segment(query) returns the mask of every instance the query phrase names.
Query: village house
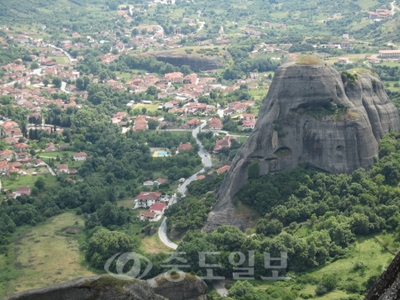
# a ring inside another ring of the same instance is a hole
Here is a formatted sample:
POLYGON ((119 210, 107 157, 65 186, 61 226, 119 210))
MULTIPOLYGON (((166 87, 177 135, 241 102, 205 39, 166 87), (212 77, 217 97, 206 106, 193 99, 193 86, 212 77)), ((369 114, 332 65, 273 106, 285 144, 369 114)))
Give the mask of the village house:
POLYGON ((68 165, 66 164, 61 164, 56 167, 58 168, 56 168, 58 173, 62 173, 67 174, 69 173, 68 165))
POLYGON ((379 50, 379 55, 377 55, 381 58, 388 58, 386 59, 395 58, 400 58, 400 50, 379 50))
POLYGON ((142 192, 136 197, 138 198, 134 201, 135 207, 135 208, 142 207, 149 207, 158 201, 160 200, 161 194, 160 192, 142 192))
POLYGON ((31 194, 31 188, 28 186, 24 186, 26 187, 18 187, 16 191, 16 192, 13 193, 13 198, 16 199, 17 197, 25 195, 30 196, 31 194))
POLYGON ((338 61, 337 62, 341 64, 348 64, 350 62, 349 58, 338 58, 338 61))
POLYGON ((189 121, 185 124, 183 126, 184 128, 193 129, 199 126, 202 123, 196 118, 193 119, 189 121))
POLYGON ((141 212, 140 213, 140 220, 143 221, 147 220, 152 221, 155 219, 156 215, 156 213, 154 212, 147 211, 143 211, 141 212))
POLYGON ((250 130, 254 129, 255 125, 256 125, 256 121, 252 120, 248 121, 249 120, 244 120, 242 123, 242 130, 250 130))
POLYGON ((4 174, 8 171, 9 168, 8 161, 0 161, 0 172, 4 174))
POLYGON ((222 121, 220 119, 216 118, 213 118, 209 120, 208 125, 210 129, 217 130, 221 130, 223 127, 222 121))
POLYGON ((73 157, 75 161, 86 161, 87 157, 87 154, 83 152, 78 152, 80 153, 75 153, 73 156, 73 157))
POLYGON ((180 144, 177 149, 178 151, 179 152, 192 149, 192 145, 189 143, 184 143, 186 144, 181 143, 180 144))
POLYGON ((179 72, 172 72, 174 73, 169 73, 165 74, 164 78, 168 81, 166 82, 177 83, 183 83, 183 79, 184 77, 183 73, 179 72))
POLYGON ((230 169, 230 166, 228 165, 226 165, 216 170, 217 174, 221 174, 224 173, 230 169))
POLYGON ((157 215, 162 215, 164 212, 166 205, 167 204, 159 202, 154 204, 149 208, 150 213, 151 212, 157 213, 155 214, 157 215))
POLYGON ((29 150, 29 146, 27 144, 23 143, 18 143, 14 145, 14 148, 15 152, 19 153, 28 151, 29 150))
POLYGON ((0 158, 9 161, 13 158, 13 151, 9 150, 2 150, 4 151, 0 151, 0 158))
POLYGON ((231 139, 235 138, 233 136, 225 135, 223 139, 219 140, 216 141, 216 145, 214 147, 214 153, 219 153, 217 152, 224 148, 228 148, 228 150, 231 146, 231 139))

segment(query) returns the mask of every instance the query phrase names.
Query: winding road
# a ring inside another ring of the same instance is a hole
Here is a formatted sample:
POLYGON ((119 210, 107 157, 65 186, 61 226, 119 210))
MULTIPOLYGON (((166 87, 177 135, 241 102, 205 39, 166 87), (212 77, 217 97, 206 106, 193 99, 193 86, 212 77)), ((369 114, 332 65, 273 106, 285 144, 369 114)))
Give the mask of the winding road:
MULTIPOLYGON (((192 131, 192 136, 196 139, 196 143, 199 145, 200 149, 198 153, 201 156, 204 167, 211 167, 212 165, 210 158, 207 152, 200 141, 197 137, 197 135, 206 125, 205 121, 201 125, 192 131)), ((158 234, 161 241, 168 247, 172 249, 177 249, 178 245, 169 240, 166 233, 167 229, 166 221, 167 217, 164 218, 158 230, 158 234)), ((183 195, 186 193, 187 186, 196 179, 199 174, 204 172, 205 170, 204 168, 187 179, 185 181, 178 189, 177 192, 183 195)), ((169 206, 174 204, 176 200, 176 194, 174 194, 169 204, 169 206)))
MULTIPOLYGON (((199 174, 205 172, 205 168, 211 167, 212 163, 210 157, 208 153, 200 141, 197 137, 198 133, 206 126, 206 122, 204 120, 201 125, 192 131, 192 136, 196 139, 196 143, 198 144, 200 148, 198 153, 202 159, 202 163, 204 168, 187 179, 185 181, 178 189, 177 192, 181 193, 184 196, 188 185, 197 178, 199 174)), ((167 228, 166 221, 167 217, 164 218, 158 230, 158 234, 161 241, 168 247, 175 250, 177 249, 178 245, 169 240, 166 234, 167 228)), ((223 281, 219 280, 213 280, 213 286, 217 292, 221 296, 227 296, 228 292, 224 285, 223 281)), ((176 193, 172 198, 169 206, 174 204, 176 200, 176 193)))

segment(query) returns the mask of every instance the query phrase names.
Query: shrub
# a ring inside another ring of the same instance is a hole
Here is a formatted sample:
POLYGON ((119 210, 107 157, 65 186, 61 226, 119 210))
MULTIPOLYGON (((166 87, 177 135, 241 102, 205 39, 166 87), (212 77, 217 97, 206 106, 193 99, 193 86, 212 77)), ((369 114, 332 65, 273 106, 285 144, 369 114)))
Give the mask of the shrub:
POLYGON ((321 296, 327 293, 328 291, 328 290, 323 284, 319 284, 316 289, 315 293, 317 296, 321 296))

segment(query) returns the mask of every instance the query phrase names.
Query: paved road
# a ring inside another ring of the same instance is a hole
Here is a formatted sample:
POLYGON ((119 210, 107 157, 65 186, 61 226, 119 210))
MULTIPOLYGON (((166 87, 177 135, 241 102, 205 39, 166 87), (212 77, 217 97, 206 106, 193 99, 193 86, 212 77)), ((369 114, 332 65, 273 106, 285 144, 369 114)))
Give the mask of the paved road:
POLYGON ((394 2, 391 2, 391 8, 392 6, 391 11, 393 16, 396 12, 395 11, 395 9, 400 10, 400 8, 396 7, 395 5, 396 1, 392 1, 394 2))
MULTIPOLYGON (((212 164, 208 152, 204 148, 200 141, 197 139, 197 135, 204 126, 206 126, 206 122, 203 122, 200 126, 192 131, 192 134, 200 148, 199 152, 198 152, 202 159, 202 162, 205 167, 211 167, 212 164)), ((166 234, 167 225, 166 224, 166 218, 165 216, 160 227, 159 226, 158 234, 161 241, 167 246, 172 249, 176 249, 178 245, 174 243, 169 240, 166 234)), ((199 174, 203 173, 205 170, 204 168, 198 172, 194 174, 183 182, 183 184, 179 187, 177 191, 184 196, 188 185, 197 178, 199 174)), ((174 195, 170 201, 169 206, 174 204, 176 200, 176 195, 174 195)))
POLYGON ((224 296, 224 297, 228 296, 228 292, 226 288, 225 288, 222 280, 214 280, 212 283, 212 284, 216 291, 220 296, 224 296))
POLYGON ((60 89, 62 92, 69 94, 70 92, 65 89, 67 84, 66 82, 62 81, 60 89))
MULTIPOLYGON (((206 126, 206 122, 204 120, 201 125, 197 128, 192 131, 192 134, 200 148, 198 154, 201 156, 204 167, 211 167, 212 163, 209 155, 198 138, 197 139, 197 134, 206 126)), ((166 224, 166 218, 165 216, 158 230, 158 234, 160 239, 166 246, 175 250, 177 249, 178 245, 169 240, 166 234, 167 225, 166 224)), ((203 173, 205 170, 204 168, 187 179, 185 181, 178 189, 178 192, 183 195, 186 193, 187 185, 188 185, 197 178, 199 174, 203 173)), ((221 280, 217 280, 212 282, 215 289, 220 296, 227 296, 228 292, 221 280)), ((171 200, 169 205, 173 205, 176 200, 176 195, 174 195, 171 200)))

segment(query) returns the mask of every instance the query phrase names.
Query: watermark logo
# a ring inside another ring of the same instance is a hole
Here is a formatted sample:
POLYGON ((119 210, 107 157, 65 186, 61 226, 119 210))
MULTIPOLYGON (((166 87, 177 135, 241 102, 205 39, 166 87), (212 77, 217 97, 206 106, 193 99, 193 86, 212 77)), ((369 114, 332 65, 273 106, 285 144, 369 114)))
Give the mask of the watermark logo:
MULTIPOLYGON (((118 253, 111 257, 106 263, 104 267, 108 274, 119 279, 130 279, 134 278, 141 279, 145 277, 153 267, 153 263, 147 258, 140 254, 132 252, 127 252, 122 254, 118 253), (134 263, 128 272, 124 273, 124 269, 131 260, 134 263), (114 261, 116 273, 111 272, 110 268, 114 261)), ((255 256, 254 251, 248 251, 248 253, 236 252, 229 253, 228 261, 232 268, 232 279, 237 280, 249 280, 256 279, 254 270, 255 264, 255 256)), ((179 282, 185 279, 186 275, 185 271, 190 271, 192 266, 188 264, 188 260, 185 258, 186 252, 167 252, 170 256, 159 266, 163 268, 171 268, 163 274, 164 278, 168 281, 173 282, 179 282)), ((222 268, 221 264, 218 259, 221 254, 220 252, 198 252, 199 256, 197 270, 203 270, 206 275, 199 278, 206 280, 222 280, 226 278, 213 273, 222 268)), ((290 278, 279 276, 279 270, 285 270, 287 267, 287 259, 288 257, 286 252, 280 252, 280 257, 271 257, 270 253, 264 252, 264 269, 270 269, 273 276, 269 277, 260 276, 259 279, 264 280, 286 280, 290 278)))
POLYGON ((146 257, 140 254, 133 252, 127 252, 122 254, 118 253, 112 256, 106 263, 104 267, 105 271, 110 275, 116 278, 123 279, 130 279, 135 278, 140 279, 145 277, 149 273, 153 266, 152 262, 146 257), (117 274, 110 271, 110 267, 118 255, 120 255, 116 262, 116 268, 117 274), (133 265, 130 270, 126 273, 124 273, 124 268, 129 261, 133 261, 133 265), (146 268, 142 273, 142 262, 146 262, 146 268))

